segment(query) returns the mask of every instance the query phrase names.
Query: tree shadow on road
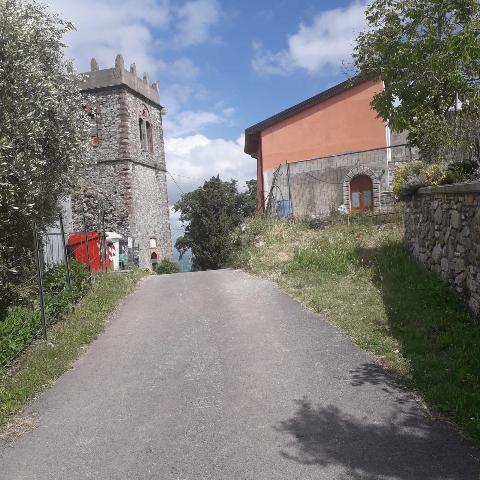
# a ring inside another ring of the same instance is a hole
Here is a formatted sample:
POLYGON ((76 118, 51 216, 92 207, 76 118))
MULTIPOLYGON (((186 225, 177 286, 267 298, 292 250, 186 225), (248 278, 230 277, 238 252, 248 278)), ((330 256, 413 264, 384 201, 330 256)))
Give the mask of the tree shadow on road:
POLYGON ((366 385, 379 386, 382 391, 394 397, 396 403, 403 405, 413 401, 417 401, 417 397, 405 387, 398 383, 394 376, 379 364, 373 363, 365 363, 350 371, 351 377, 350 385, 357 387, 366 385))
POLYGON ((318 465, 322 467, 335 466, 343 467, 345 479, 366 480, 392 479, 405 480, 478 480, 480 473, 480 464, 473 455, 468 454, 464 445, 443 423, 432 423, 424 416, 408 408, 398 411, 385 421, 372 423, 367 419, 362 419, 344 412, 336 406, 315 406, 306 398, 296 401, 297 410, 293 417, 279 423, 275 429, 289 437, 286 446, 280 453, 284 458, 306 465, 318 465))

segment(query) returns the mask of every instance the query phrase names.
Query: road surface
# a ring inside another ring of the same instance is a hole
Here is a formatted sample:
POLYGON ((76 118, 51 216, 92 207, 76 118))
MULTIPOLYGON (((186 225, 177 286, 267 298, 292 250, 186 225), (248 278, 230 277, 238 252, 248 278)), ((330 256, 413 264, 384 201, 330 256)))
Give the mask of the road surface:
POLYGON ((368 355, 353 345, 347 335, 301 306, 270 283, 239 272, 226 270, 151 277, 128 299, 104 332, 67 373, 29 407, 26 415, 38 415, 38 428, 14 441, 0 445, 0 479, 5 480, 114 480, 118 479, 187 480, 348 480, 480 480, 480 454, 444 423, 429 420, 413 395, 401 390, 368 355))

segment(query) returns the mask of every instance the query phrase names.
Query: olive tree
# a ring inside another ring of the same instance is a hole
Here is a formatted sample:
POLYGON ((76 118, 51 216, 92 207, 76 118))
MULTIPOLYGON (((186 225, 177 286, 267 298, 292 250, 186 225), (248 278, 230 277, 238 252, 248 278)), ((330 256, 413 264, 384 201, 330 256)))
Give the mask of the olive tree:
POLYGON ((9 283, 19 275, 25 257, 32 248, 32 222, 36 221, 40 229, 51 223, 58 212, 59 201, 71 188, 75 173, 85 153, 85 143, 88 138, 88 119, 82 110, 82 100, 79 88, 80 78, 69 61, 64 56, 65 45, 61 42, 65 33, 73 29, 73 25, 48 11, 47 7, 32 0, 0 0, 0 280, 3 293, 8 289, 9 283))

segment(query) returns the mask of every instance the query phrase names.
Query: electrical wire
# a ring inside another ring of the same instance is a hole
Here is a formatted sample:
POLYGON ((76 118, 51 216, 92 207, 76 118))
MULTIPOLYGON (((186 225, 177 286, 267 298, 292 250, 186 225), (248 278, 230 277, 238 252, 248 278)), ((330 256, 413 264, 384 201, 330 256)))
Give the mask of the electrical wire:
POLYGON ((167 171, 167 172, 170 176, 172 180, 176 186, 182 194, 186 194, 185 193, 183 190, 178 184, 175 179, 170 172, 167 171))

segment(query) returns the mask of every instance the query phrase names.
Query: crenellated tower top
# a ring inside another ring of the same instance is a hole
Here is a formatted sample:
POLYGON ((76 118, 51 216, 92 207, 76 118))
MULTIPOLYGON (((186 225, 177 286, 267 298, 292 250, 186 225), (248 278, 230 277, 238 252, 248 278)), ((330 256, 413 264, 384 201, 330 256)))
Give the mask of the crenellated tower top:
POLYGON ((143 74, 143 79, 138 77, 135 62, 130 66, 130 70, 125 70, 123 55, 117 54, 115 61, 115 67, 106 69, 99 69, 99 65, 95 58, 92 58, 90 65, 90 71, 82 74, 83 80, 82 91, 92 91, 100 89, 126 87, 161 107, 160 103, 158 83, 154 81, 150 86, 148 73, 143 74))

